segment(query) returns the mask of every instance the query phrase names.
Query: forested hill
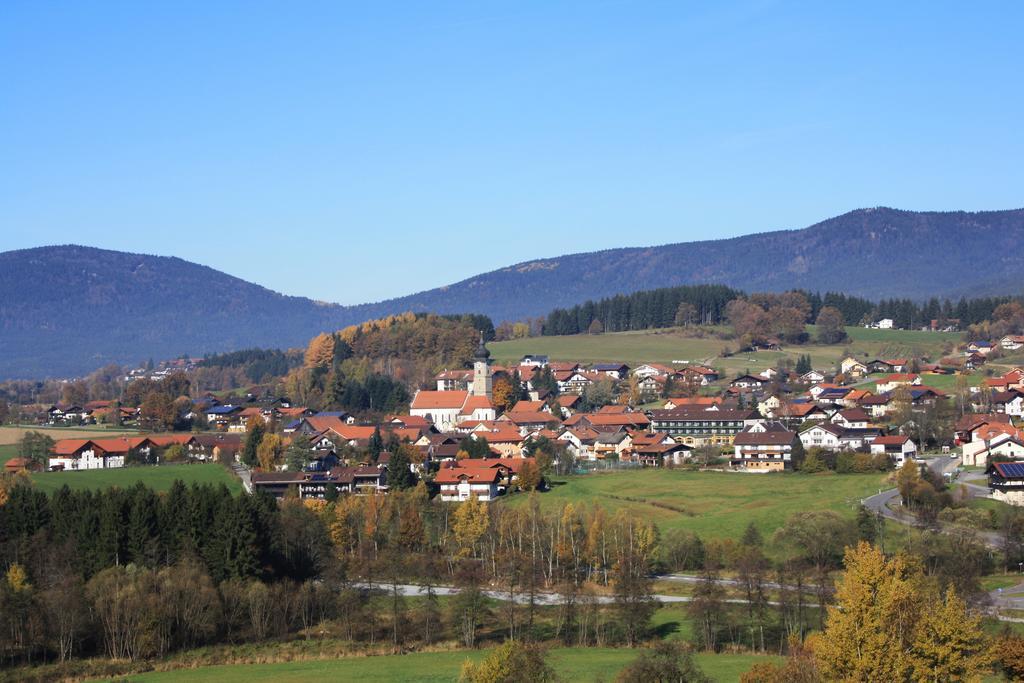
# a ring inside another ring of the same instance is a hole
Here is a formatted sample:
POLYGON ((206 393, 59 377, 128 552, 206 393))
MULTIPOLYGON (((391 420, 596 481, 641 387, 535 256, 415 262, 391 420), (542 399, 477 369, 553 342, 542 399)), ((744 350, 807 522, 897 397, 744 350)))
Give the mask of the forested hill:
POLYGON ((34 378, 71 376, 88 372, 107 363, 135 363, 151 357, 158 359, 259 346, 283 347, 304 346, 317 333, 347 325, 346 309, 336 305, 324 305, 305 298, 285 296, 218 271, 176 258, 141 255, 76 246, 57 246, 0 253, 0 378, 34 378))
POLYGON ((796 290, 842 292, 875 300, 897 297, 917 300, 1024 293, 1024 209, 984 212, 916 212, 879 208, 857 210, 802 229, 753 234, 736 238, 641 248, 624 248, 530 261, 480 275, 452 285, 385 302, 393 310, 452 312, 474 311, 488 314, 496 322, 544 314, 553 309, 613 295, 687 284, 721 284, 751 292, 796 290))
POLYGON ((0 378, 60 377, 86 373, 109 362, 134 363, 144 359, 262 347, 303 346, 314 334, 401 312, 482 313, 498 322, 545 315, 551 310, 614 295, 689 284, 722 284, 749 292, 793 289, 841 292, 877 300, 899 297, 919 300, 1024 292, 1024 210, 965 213, 908 212, 882 208, 858 210, 803 229, 756 234, 731 239, 639 248, 625 248, 532 261, 482 274, 452 285, 386 301, 350 307, 285 296, 215 270, 174 258, 141 255, 74 246, 48 247, 0 253, 0 378))

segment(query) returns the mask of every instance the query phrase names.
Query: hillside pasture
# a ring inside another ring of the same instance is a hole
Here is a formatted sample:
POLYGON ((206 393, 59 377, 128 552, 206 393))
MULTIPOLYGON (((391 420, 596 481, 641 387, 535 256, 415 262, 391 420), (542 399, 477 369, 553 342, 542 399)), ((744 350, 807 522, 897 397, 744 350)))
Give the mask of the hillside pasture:
POLYGON ((176 480, 180 480, 187 484, 224 484, 235 494, 242 490, 241 482, 220 464, 206 463, 204 464, 180 464, 153 466, 136 466, 113 469, 55 472, 38 472, 31 475, 36 488, 47 493, 55 491, 66 484, 73 489, 104 489, 112 487, 128 488, 140 482, 158 491, 167 491, 176 480))
MULTIPOLYGON (((657 524, 662 532, 678 529, 693 531, 704 537, 739 538, 751 522, 765 535, 775 532, 793 513, 811 510, 834 510, 852 519, 861 500, 887 486, 883 474, 833 474, 806 475, 790 473, 760 474, 722 472, 701 472, 650 468, 645 469, 571 476, 556 482, 551 491, 540 495, 539 500, 542 508, 549 510, 557 509, 568 503, 575 505, 601 504, 611 515, 621 510, 637 519, 649 520, 657 524)), ((502 504, 521 505, 527 501, 527 495, 515 495, 504 500, 502 504)))
MULTIPOLYGON (((719 336, 727 330, 721 327, 705 328, 705 336, 698 336, 683 328, 674 328, 601 334, 597 335, 545 336, 490 343, 489 348, 496 361, 504 363, 516 362, 526 354, 544 354, 556 361, 603 362, 624 362, 631 365, 646 362, 671 363, 675 361, 687 361, 707 364, 731 374, 748 370, 757 371, 776 366, 782 358, 787 358, 795 362, 800 355, 810 354, 814 368, 822 370, 838 369, 839 362, 848 354, 862 359, 925 356, 936 359, 962 339, 959 333, 868 329, 860 327, 847 327, 848 341, 839 344, 827 345, 813 343, 786 346, 780 351, 763 351, 721 356, 727 347, 735 351, 736 342, 719 336)), ((816 333, 815 326, 807 326, 812 339, 816 333)))
POLYGON ((137 434, 139 431, 117 428, 108 428, 100 426, 74 427, 28 426, 0 426, 0 446, 18 443, 26 432, 33 431, 43 433, 55 440, 78 438, 109 438, 124 434, 137 434))
MULTIPOLYGON (((321 680, 360 681, 364 683, 390 683, 394 681, 425 683, 449 683, 458 679, 462 665, 466 660, 479 661, 487 654, 488 650, 474 650, 374 656, 264 664, 226 665, 132 675, 132 681, 150 681, 163 683, 216 681, 220 683, 255 683, 259 681, 292 682, 321 680)), ((555 670, 567 681, 613 680, 620 670, 639 655, 636 649, 591 647, 587 648, 558 648, 550 651, 549 660, 555 670)), ((749 655, 701 654, 695 656, 696 662, 713 681, 736 681, 758 661, 779 661, 777 657, 749 655)))

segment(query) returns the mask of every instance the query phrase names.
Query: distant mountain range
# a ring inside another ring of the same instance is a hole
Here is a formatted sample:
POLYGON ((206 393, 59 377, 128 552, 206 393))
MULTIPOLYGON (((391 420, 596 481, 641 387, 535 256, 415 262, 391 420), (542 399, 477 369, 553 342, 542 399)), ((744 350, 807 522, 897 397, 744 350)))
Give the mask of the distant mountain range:
POLYGON ((387 301, 349 307, 286 296, 215 270, 176 258, 141 255, 77 246, 54 246, 0 253, 0 378, 32 378, 80 375, 109 362, 125 363, 258 346, 299 346, 319 332, 387 314, 408 311, 485 313, 497 322, 541 315, 555 308, 616 294, 681 284, 720 283, 750 291, 780 291, 793 288, 840 291, 873 299, 900 297, 916 299, 1022 293, 1024 289, 1024 210, 981 212, 914 212, 880 208, 859 210, 801 229, 754 234, 730 239, 600 251, 532 261, 482 274, 451 285, 387 301))

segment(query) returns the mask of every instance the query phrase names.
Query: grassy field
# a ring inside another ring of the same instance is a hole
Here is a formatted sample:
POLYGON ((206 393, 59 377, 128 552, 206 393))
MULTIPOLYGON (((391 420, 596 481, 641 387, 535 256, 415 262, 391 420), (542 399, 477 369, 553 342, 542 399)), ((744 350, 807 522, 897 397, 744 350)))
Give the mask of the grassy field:
MULTIPOLYGON (((759 370, 777 365, 781 357, 795 360, 800 354, 810 354, 815 369, 826 370, 836 366, 848 352, 860 358, 926 356, 937 359, 949 345, 960 341, 961 335, 954 333, 867 329, 860 327, 847 327, 849 340, 841 344, 790 346, 781 351, 764 351, 740 354, 724 358, 720 355, 724 347, 736 348, 735 342, 711 336, 695 337, 677 328, 591 335, 539 337, 490 343, 489 348, 497 361, 506 363, 516 361, 528 353, 549 355, 553 360, 586 362, 615 361, 634 364, 646 361, 668 363, 678 360, 707 363, 728 373, 750 370, 759 370)), ((812 338, 815 332, 813 325, 808 327, 812 338)), ((722 328, 710 328, 713 332, 722 328)))
POLYGON ((130 487, 140 481, 158 491, 167 491, 175 480, 181 480, 187 484, 198 483, 225 484, 234 493, 241 491, 241 482, 219 464, 181 464, 179 465, 145 466, 73 472, 41 472, 32 474, 32 480, 37 488, 46 492, 55 491, 65 484, 74 489, 102 489, 114 486, 124 488, 130 487))
MULTIPOLYGON (((959 376, 928 373, 921 373, 921 381, 923 385, 951 394, 955 393, 959 376)), ((868 376, 865 381, 857 384, 857 388, 875 391, 877 382, 885 377, 885 374, 874 374, 868 376)), ((983 375, 977 373, 965 375, 967 386, 980 386, 984 379, 983 375)))
MULTIPOLYGON (((215 681, 219 683, 269 681, 294 681, 333 680, 389 683, 406 681, 448 683, 457 680, 463 662, 469 659, 478 661, 486 654, 485 650, 472 651, 438 652, 268 664, 218 666, 145 674, 130 677, 134 681, 215 681)), ((637 650, 610 648, 559 648, 551 651, 549 657, 554 668, 568 681, 612 680, 622 668, 637 656, 637 650)), ((775 661, 779 658, 748 655, 715 655, 697 654, 697 663, 712 680, 725 682, 735 681, 756 662, 770 660, 775 661)))
MULTIPOLYGON (((638 518, 655 522, 662 531, 683 527, 706 537, 739 537, 751 521, 766 535, 780 527, 789 516, 798 511, 830 509, 852 517, 861 499, 887 486, 882 474, 847 475, 755 474, 704 472, 658 469, 636 470, 568 477, 563 484, 540 496, 541 506, 549 509, 558 508, 566 503, 581 504, 599 503, 612 513, 621 509, 638 518)), ((507 505, 525 504, 526 495, 507 498, 507 505)))
POLYGON ((74 438, 108 438, 122 434, 137 434, 138 430, 130 430, 115 428, 109 428, 93 426, 87 427, 54 427, 32 426, 25 427, 19 426, 0 426, 0 445, 16 444, 27 431, 36 431, 46 434, 55 440, 74 438))

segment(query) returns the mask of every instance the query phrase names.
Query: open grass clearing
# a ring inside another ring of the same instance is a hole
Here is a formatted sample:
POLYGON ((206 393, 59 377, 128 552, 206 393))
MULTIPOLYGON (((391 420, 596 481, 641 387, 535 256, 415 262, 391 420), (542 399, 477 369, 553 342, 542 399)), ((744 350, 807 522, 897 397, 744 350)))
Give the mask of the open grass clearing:
POLYGON ((17 454, 17 446, 13 444, 7 444, 3 445, 0 445, 0 467, 8 460, 16 456, 17 454))
POLYGON ((26 432, 33 431, 44 433, 55 440, 75 438, 108 438, 122 434, 138 434, 139 431, 120 428, 98 426, 80 427, 23 426, 0 426, 0 445, 8 445, 18 443, 26 432))
MULTIPOLYGON (((708 363, 729 373, 773 367, 784 357, 795 361, 799 355, 809 354, 816 369, 825 370, 836 367, 845 355, 850 354, 862 359, 922 356, 937 358, 948 348, 961 340, 962 334, 897 330, 878 330, 855 327, 847 327, 849 339, 842 344, 824 345, 814 343, 784 347, 783 351, 766 351, 738 354, 724 358, 720 356, 725 347, 736 348, 736 342, 714 336, 725 328, 708 328, 703 337, 681 328, 674 328, 589 335, 551 336, 493 342, 488 346, 494 358, 505 363, 517 361, 525 354, 545 354, 557 361, 577 361, 586 363, 612 361, 629 363, 654 362, 670 363, 675 360, 708 363)), ((814 326, 807 326, 812 339, 816 331, 814 326)))
POLYGON ((136 466, 113 469, 55 472, 38 472, 31 475, 35 487, 49 494, 66 484, 73 489, 103 489, 111 487, 127 488, 141 482, 157 491, 168 491, 175 480, 180 480, 187 484, 195 483, 224 484, 234 493, 242 491, 241 482, 221 465, 210 463, 201 464, 183 464, 152 466, 136 466))
MULTIPOLYGON (((364 683, 403 681, 449 683, 458 679, 460 668, 467 659, 478 661, 486 655, 486 650, 437 652, 249 665, 229 665, 144 674, 131 677, 133 681, 215 681, 219 683, 267 681, 302 681, 325 680, 360 681, 364 683)), ((569 681, 613 680, 619 671, 638 655, 638 651, 624 648, 558 648, 549 652, 550 661, 557 672, 569 681)), ((760 661, 777 661, 779 658, 751 655, 697 654, 697 664, 715 681, 738 681, 741 674, 760 661)))
MULTIPOLYGON (((655 522, 663 532, 675 529, 687 529, 705 537, 738 538, 752 521, 764 535, 772 534, 793 513, 812 510, 833 510, 852 518, 862 499, 888 487, 883 474, 759 474, 687 471, 653 468, 567 477, 539 498, 541 506, 549 510, 559 508, 565 504, 583 505, 600 504, 612 514, 622 510, 636 518, 655 522)), ((527 496, 512 496, 503 504, 516 505, 525 504, 527 496)))

